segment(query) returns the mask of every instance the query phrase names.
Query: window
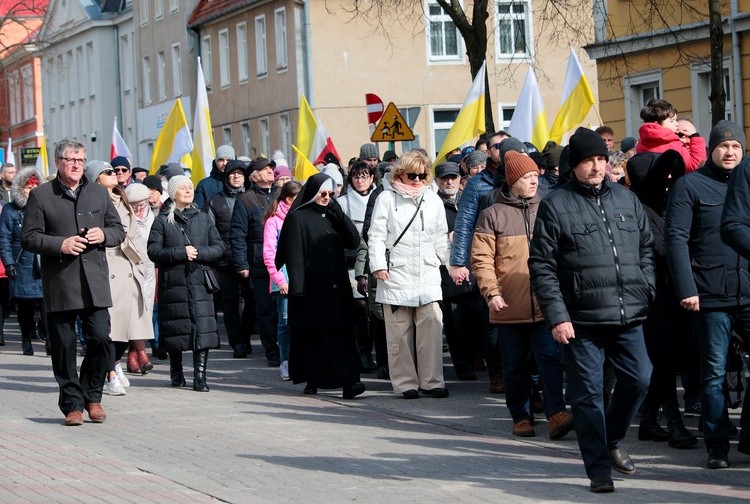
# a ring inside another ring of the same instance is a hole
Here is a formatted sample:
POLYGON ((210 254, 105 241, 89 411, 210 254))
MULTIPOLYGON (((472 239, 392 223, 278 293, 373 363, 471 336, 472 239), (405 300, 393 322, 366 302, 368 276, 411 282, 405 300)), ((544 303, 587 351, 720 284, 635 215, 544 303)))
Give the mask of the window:
POLYGON ((163 0, 154 0, 154 20, 163 18, 164 13, 163 6, 163 0))
POLYGON ((231 127, 227 126, 222 128, 223 144, 231 145, 232 143, 232 136, 231 127))
MULTIPOLYGON (((76 50, 77 64, 79 68, 86 68, 86 63, 84 59, 83 46, 78 46, 76 50)), ((78 87, 79 96, 79 100, 84 100, 86 96, 86 88, 85 84, 86 78, 81 79, 81 83, 78 87)), ((126 90, 130 88, 130 83, 133 75, 127 75, 127 83, 128 88, 126 90)))
POLYGON ((255 18, 256 57, 257 73, 258 78, 267 75, 267 59, 266 36, 266 31, 265 16, 260 16, 255 18))
POLYGON ((428 26, 430 46, 429 60, 455 60, 460 58, 459 49, 459 35, 454 23, 451 19, 445 12, 442 7, 435 3, 430 2, 428 5, 428 26))
POLYGON ((202 39, 201 46, 201 62, 206 86, 210 89, 212 82, 212 65, 211 42, 211 36, 207 36, 202 39))
MULTIPOLYGON (((120 70, 122 89, 124 93, 128 93, 131 88, 132 70, 129 65, 132 54, 130 48, 130 40, 128 35, 122 35, 120 42, 120 49, 121 71, 120 70)), ((78 68, 86 68, 79 55, 78 64, 78 68)))
POLYGON ((142 82, 143 98, 143 102, 146 106, 152 102, 151 89, 151 64, 149 55, 142 58, 142 82))
POLYGON ((531 57, 530 44, 530 3, 525 0, 496 0, 497 10, 497 53, 499 58, 531 57))
POLYGON ((68 92, 67 101, 71 104, 75 101, 77 92, 77 82, 78 74, 74 59, 73 58, 73 51, 71 50, 66 52, 66 74, 68 77, 67 84, 68 88, 68 92))
POLYGON ((435 150, 433 156, 436 156, 444 141, 450 129, 453 125, 461 108, 455 109, 433 110, 433 123, 432 127, 433 145, 435 150))
POLYGON ((15 71, 10 74, 8 81, 10 100, 10 116, 11 124, 16 124, 21 122, 21 91, 18 72, 15 71))
POLYGON ((139 11, 140 18, 140 22, 141 26, 147 25, 149 20, 149 0, 140 0, 140 13, 139 11))
POLYGON ((270 150, 270 137, 269 118, 264 118, 260 120, 261 146, 261 155, 268 157, 271 155, 270 150))
POLYGON ((287 44, 287 38, 286 15, 284 7, 275 11, 275 40, 276 66, 277 70, 286 70, 288 67, 287 44))
POLYGON ((165 79, 166 65, 165 56, 163 51, 159 51, 157 54, 157 84, 158 100, 161 101, 166 99, 166 86, 165 79))
POLYGON ((292 142, 291 137, 291 123, 290 118, 288 113, 283 113, 279 115, 280 124, 279 128, 280 136, 280 150, 285 153, 290 152, 291 148, 290 147, 292 142))
POLYGON ((178 11, 179 7, 179 0, 170 0, 169 7, 170 9, 170 13, 175 13, 178 11))
POLYGON ((172 67, 173 89, 173 95, 175 98, 181 95, 182 91, 181 86, 182 86, 181 73, 181 61, 180 44, 178 43, 172 45, 172 67))
POLYGON ((229 61, 229 39, 228 30, 224 29, 219 32, 219 47, 220 83, 222 88, 230 84, 229 61))
POLYGON ((243 150, 242 151, 244 155, 250 155, 251 151, 250 127, 249 123, 242 123, 241 126, 242 142, 242 146, 243 150))
MULTIPOLYGON (((691 78, 692 120, 698 132, 705 137, 709 136, 712 126, 712 105, 709 98, 711 89, 710 80, 710 62, 698 61, 690 64, 691 78)), ((723 63, 723 86, 726 93, 724 119, 734 121, 735 111, 731 65, 730 58, 724 58, 723 63)))
MULTIPOLYGON (((86 68, 91 69, 95 67, 96 61, 94 50, 93 42, 88 42, 86 46, 86 68)), ((86 88, 90 99, 93 99, 95 96, 95 88, 91 86, 88 79, 82 79, 82 87, 86 88)))
POLYGON ((624 87, 626 130, 627 135, 637 137, 637 131, 641 124, 640 112, 643 107, 650 99, 661 98, 661 71, 654 71, 635 75, 626 75, 624 81, 624 87))
MULTIPOLYGON (((66 71, 63 60, 63 55, 59 54, 57 57, 56 77, 62 82, 58 82, 57 89, 58 94, 57 97, 57 102, 59 107, 64 107, 66 98, 65 93, 65 86, 68 81, 66 77, 66 71)), ((88 62, 91 64, 91 61, 88 62)))
POLYGON ((34 82, 32 69, 31 65, 26 65, 21 69, 22 81, 23 111, 23 120, 28 120, 33 119, 35 115, 34 110, 34 82))
POLYGON ((246 22, 238 23, 236 27, 237 43, 237 54, 238 76, 238 80, 241 82, 247 81, 248 76, 247 31, 246 22))

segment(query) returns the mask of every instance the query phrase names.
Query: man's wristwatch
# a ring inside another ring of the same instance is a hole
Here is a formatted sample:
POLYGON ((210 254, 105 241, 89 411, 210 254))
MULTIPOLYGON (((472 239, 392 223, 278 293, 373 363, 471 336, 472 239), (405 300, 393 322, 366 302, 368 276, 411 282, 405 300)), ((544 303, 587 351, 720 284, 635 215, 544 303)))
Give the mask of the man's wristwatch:
POLYGON ((495 297, 502 296, 499 294, 489 294, 486 299, 489 301, 493 298, 495 297))

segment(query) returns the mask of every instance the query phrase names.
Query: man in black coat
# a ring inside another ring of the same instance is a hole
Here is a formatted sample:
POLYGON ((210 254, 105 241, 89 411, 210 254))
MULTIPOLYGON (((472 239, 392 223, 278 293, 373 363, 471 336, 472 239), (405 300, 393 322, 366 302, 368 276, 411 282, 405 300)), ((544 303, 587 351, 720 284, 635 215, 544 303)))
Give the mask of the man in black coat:
POLYGON ((256 314, 260 338, 270 367, 277 367, 281 364, 277 339, 277 312, 276 305, 270 293, 270 277, 262 257, 264 222, 264 215, 269 205, 278 196, 278 188, 273 187, 275 163, 259 156, 252 163, 249 170, 252 183, 235 203, 230 224, 230 242, 235 271, 246 279, 250 279, 255 300, 256 314))
POLYGON ((605 143, 597 133, 580 127, 571 138, 569 146, 570 180, 546 197, 540 204, 531 245, 529 264, 533 289, 554 339, 563 345, 569 392, 578 442, 593 492, 612 492, 611 469, 631 475, 636 468, 620 445, 647 390, 652 370, 645 346, 641 325, 645 319, 655 290, 653 240, 645 212, 635 196, 622 186, 607 182, 605 171, 608 153, 605 143), (614 365, 617 382, 611 404, 606 411, 603 402, 603 367, 606 359, 614 365))
POLYGON ((100 405, 103 386, 109 360, 110 342, 110 318, 107 308, 112 305, 105 248, 119 245, 125 238, 125 230, 105 188, 83 177, 86 152, 85 146, 76 140, 65 139, 56 144, 55 161, 58 172, 57 178, 31 191, 27 204, 21 240, 23 249, 40 255, 44 302, 48 317, 53 371, 60 388, 59 407, 66 416, 65 425, 72 426, 83 424, 82 413, 85 407, 92 422, 102 423, 107 417, 100 405), (82 320, 87 351, 81 367, 80 378, 76 371, 76 316, 82 320))
MULTIPOLYGON (((724 390, 727 354, 731 332, 735 330, 743 337, 750 336, 750 265, 742 253, 736 227, 738 213, 746 212, 746 208, 736 206, 736 195, 729 198, 723 233, 735 249, 721 241, 720 229, 723 208, 731 174, 742 159, 745 151, 746 141, 742 127, 730 121, 720 121, 713 128, 709 137, 709 155, 705 165, 680 179, 670 194, 666 216, 666 236, 667 256, 678 299, 682 307, 692 312, 699 350, 701 385, 701 413, 704 431, 704 441, 708 452, 707 465, 709 469, 729 468, 728 452, 730 424, 724 390)), ((743 425, 745 429, 740 450, 750 454, 749 436, 750 420, 743 408, 743 425)), ((744 405, 750 409, 747 395, 744 405)))

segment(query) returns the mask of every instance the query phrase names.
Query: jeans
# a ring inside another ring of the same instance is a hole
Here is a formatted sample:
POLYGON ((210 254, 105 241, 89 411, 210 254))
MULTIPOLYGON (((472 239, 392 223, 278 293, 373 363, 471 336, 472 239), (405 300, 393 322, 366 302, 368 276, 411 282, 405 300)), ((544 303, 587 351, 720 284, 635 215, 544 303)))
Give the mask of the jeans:
POLYGON ((278 344, 281 362, 288 361, 289 357, 290 334, 290 330, 287 323, 288 321, 288 295, 284 295, 276 292, 272 295, 275 297, 278 317, 278 327, 277 331, 278 337, 278 344))
POLYGON ((534 353, 541 378, 545 408, 545 416, 548 417, 555 413, 566 410, 563 394, 563 366, 560 346, 552 337, 544 322, 497 325, 498 341, 502 357, 503 371, 506 390, 506 402, 514 422, 531 418, 531 412, 529 407, 531 383, 531 367, 529 363, 530 349, 534 353))
MULTIPOLYGON (((701 310, 695 314, 696 331, 697 331, 700 356, 701 386, 701 414, 703 421, 705 446, 709 452, 714 446, 720 446, 729 451, 729 438, 727 405, 725 391, 725 376, 730 334, 733 328, 745 339, 750 335, 750 305, 745 306, 721 310, 701 310)), ((744 440, 750 441, 750 418, 746 411, 750 409, 749 393, 744 395, 741 424, 744 440)))
POLYGON ((583 326, 574 324, 575 336, 567 345, 563 345, 568 389, 577 437, 588 478, 601 474, 611 474, 611 462, 609 451, 619 448, 647 391, 652 370, 646 349, 641 326, 583 326), (610 405, 605 411, 603 395, 605 358, 613 365, 617 381, 610 405))

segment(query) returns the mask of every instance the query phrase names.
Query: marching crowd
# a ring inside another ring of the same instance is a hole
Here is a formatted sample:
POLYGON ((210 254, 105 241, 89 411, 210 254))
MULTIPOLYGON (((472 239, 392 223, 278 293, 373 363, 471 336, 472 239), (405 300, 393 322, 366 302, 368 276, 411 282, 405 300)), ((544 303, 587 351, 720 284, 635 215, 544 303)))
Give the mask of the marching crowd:
MULTIPOLYGON (((269 366, 279 368, 280 379, 303 385, 305 395, 340 387, 346 400, 366 392, 359 376, 368 372, 391 382, 395 395, 406 400, 447 397, 442 358, 445 340, 458 380, 477 380, 476 370, 488 369, 490 393, 504 393, 516 436, 536 436, 535 413, 545 415, 549 439, 559 439, 575 429, 592 492, 613 492, 612 470, 631 475, 636 467, 621 443, 640 410, 639 438, 686 449, 699 441, 684 425, 682 412, 700 415, 709 469, 729 468, 730 438, 738 433, 728 416, 729 397, 726 373, 732 332, 750 338, 750 168, 742 161, 747 145, 742 126, 724 120, 714 126, 707 140, 665 100, 651 100, 643 109, 639 139, 625 138, 616 152, 611 128, 577 129, 565 147, 550 141, 541 151, 499 130, 433 164, 426 151, 386 152, 381 162, 377 146, 365 143, 347 165, 329 157, 305 183, 296 182, 281 151, 270 159, 237 157, 231 145, 219 146, 210 175, 195 186, 179 164, 164 165, 154 176, 119 156, 109 162, 86 159, 86 146, 66 138, 55 146, 56 177, 45 183, 33 169, 3 166, 0 176, 4 205, 0 220, 0 255, 8 280, 0 283, 1 308, 7 317, 9 299, 16 303, 24 354, 31 354, 37 308, 60 390, 59 405, 68 426, 82 425, 84 409, 93 423, 106 420, 101 394, 122 395, 130 384, 120 361, 127 355, 126 370, 143 374, 153 368, 144 343, 151 341, 153 358, 169 358, 171 386, 186 387, 182 352, 193 352, 193 390, 207 392, 208 351, 220 346, 216 312, 221 311, 233 357, 240 359, 251 353, 250 334, 257 332, 269 366), (79 337, 86 349, 79 376, 75 361, 79 337), (680 374, 685 392, 682 410, 677 395, 676 375, 680 374), (662 411, 667 429, 658 423, 662 411)), ((750 456, 750 401, 745 394, 737 450, 750 456)))

